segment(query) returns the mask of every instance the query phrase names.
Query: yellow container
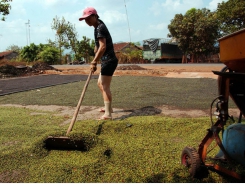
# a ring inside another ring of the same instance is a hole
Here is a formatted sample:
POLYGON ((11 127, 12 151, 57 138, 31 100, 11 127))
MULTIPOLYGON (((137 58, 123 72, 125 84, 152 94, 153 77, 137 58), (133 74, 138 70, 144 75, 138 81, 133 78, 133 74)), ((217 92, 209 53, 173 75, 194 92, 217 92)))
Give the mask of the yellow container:
POLYGON ((238 31, 221 38, 218 40, 220 44, 220 61, 222 62, 230 69, 237 72, 245 72, 245 29, 242 29, 238 31))

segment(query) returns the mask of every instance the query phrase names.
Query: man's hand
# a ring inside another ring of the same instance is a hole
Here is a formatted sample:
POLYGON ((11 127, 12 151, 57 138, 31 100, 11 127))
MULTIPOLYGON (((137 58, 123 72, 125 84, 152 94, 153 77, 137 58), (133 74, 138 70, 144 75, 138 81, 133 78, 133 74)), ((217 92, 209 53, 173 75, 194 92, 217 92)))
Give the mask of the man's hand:
POLYGON ((93 74, 97 69, 97 62, 93 61, 94 62, 91 62, 90 68, 93 74))

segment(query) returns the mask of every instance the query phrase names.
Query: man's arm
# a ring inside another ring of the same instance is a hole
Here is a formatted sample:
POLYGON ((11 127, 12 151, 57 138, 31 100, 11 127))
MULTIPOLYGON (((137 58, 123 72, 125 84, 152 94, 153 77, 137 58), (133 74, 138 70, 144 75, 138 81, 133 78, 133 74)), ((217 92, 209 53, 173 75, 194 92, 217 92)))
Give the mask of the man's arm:
POLYGON ((99 38, 99 47, 98 49, 95 45, 94 53, 95 51, 95 56, 92 62, 91 63, 91 67, 90 67, 92 72, 94 73, 97 69, 97 67, 96 67, 98 62, 99 62, 100 59, 103 55, 106 49, 106 39, 104 38, 99 38))
POLYGON ((99 48, 95 47, 94 52, 95 50, 95 56, 92 62, 93 63, 98 63, 99 59, 100 60, 104 53, 106 49, 106 38, 99 38, 99 48))
POLYGON ((95 56, 98 50, 97 46, 95 44, 94 51, 95 56))

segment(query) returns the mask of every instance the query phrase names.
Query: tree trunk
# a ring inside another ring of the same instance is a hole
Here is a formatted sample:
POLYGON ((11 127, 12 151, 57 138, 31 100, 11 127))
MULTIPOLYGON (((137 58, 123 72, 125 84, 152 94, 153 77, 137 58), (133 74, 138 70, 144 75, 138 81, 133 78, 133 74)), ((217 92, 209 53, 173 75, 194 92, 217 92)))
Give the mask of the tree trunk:
POLYGON ((187 63, 186 59, 186 55, 182 55, 182 63, 187 63))
POLYGON ((191 57, 191 63, 194 63, 194 54, 192 54, 191 57))

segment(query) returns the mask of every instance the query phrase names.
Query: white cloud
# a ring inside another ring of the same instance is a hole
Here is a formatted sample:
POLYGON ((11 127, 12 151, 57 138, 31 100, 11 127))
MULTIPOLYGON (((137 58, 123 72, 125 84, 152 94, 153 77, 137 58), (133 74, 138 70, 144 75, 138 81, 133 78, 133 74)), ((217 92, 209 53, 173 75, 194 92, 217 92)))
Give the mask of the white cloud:
POLYGON ((163 7, 167 7, 173 9, 175 9, 180 6, 180 0, 167 0, 165 1, 167 2, 163 3, 162 4, 163 7))
POLYGON ((163 9, 160 3, 155 1, 155 3, 154 1, 152 5, 149 9, 152 13, 153 11, 153 13, 155 16, 160 15, 163 11, 163 9))
POLYGON ((166 0, 163 4, 162 2, 162 6, 164 9, 162 10, 174 11, 176 13, 181 13, 183 14, 188 10, 194 7, 197 8, 203 8, 203 0, 195 0, 194 4, 193 1, 194 0, 166 0))
POLYGON ((0 22, 1 32, 4 36, 6 36, 12 33, 24 32, 22 31, 25 30, 25 23, 27 23, 23 21, 25 20, 19 19, 15 20, 14 20, 6 22, 0 22))
POLYGON ((10 10, 10 14, 6 16, 6 21, 5 19, 6 23, 9 19, 9 17, 14 17, 15 19, 26 16, 27 14, 28 13, 24 4, 25 4, 24 2, 28 2, 30 0, 23 0, 23 2, 22 1, 18 0, 13 0, 15 1, 10 2, 11 9, 10 10))
POLYGON ((228 0, 212 0, 208 5, 208 7, 206 7, 212 11, 216 10, 217 8, 218 3, 221 3, 222 1, 226 2, 228 0))
POLYGON ((32 33, 35 34, 45 34, 53 32, 51 28, 51 26, 47 25, 39 24, 34 27, 30 27, 32 33))
POLYGON ((15 4, 17 5, 12 6, 14 5, 11 6, 10 14, 15 13, 17 13, 19 17, 23 16, 27 14, 26 10, 23 6, 22 4, 15 4))
POLYGON ((64 5, 77 3, 77 0, 46 0, 39 2, 43 4, 46 6, 50 6, 54 7, 55 5, 55 7, 59 6, 63 6, 64 5))
MULTIPOLYGON (((99 0, 88 0, 83 6, 78 8, 78 9, 73 12, 69 11, 71 12, 65 11, 65 13, 64 14, 60 14, 59 17, 63 17, 62 16, 67 20, 75 24, 77 24, 81 27, 82 27, 86 24, 85 23, 83 24, 79 23, 78 19, 82 16, 82 13, 83 9, 89 6, 93 6, 96 9, 101 20, 103 20, 106 24, 107 25, 111 24, 116 25, 119 23, 125 23, 126 21, 126 16, 125 9, 122 9, 125 11, 120 11, 120 8, 118 8, 118 3, 115 2, 115 0, 107 0, 106 2, 99 0), (117 9, 116 7, 117 5, 117 9)), ((52 0, 55 1, 57 0, 52 0)), ((45 0, 47 1, 49 0, 45 0)))
POLYGON ((149 28, 153 30, 165 30, 167 27, 168 26, 164 23, 160 23, 155 25, 150 25, 149 28))
POLYGON ((56 5, 59 1, 57 0, 44 0, 43 3, 48 6, 52 6, 56 5))
POLYGON ((103 13, 100 15, 99 15, 101 19, 107 23, 105 24, 110 24, 114 23, 112 24, 116 23, 115 24, 119 22, 119 23, 124 22, 126 22, 126 18, 125 14, 121 13, 117 11, 113 11, 113 10, 111 11, 107 11, 103 13))
MULTIPOLYGON (((105 0, 107 1, 103 0, 86 0, 86 6, 82 8, 84 8, 90 6, 94 7, 98 12, 99 14, 103 11, 110 11, 114 9, 119 7, 123 7, 124 9, 124 0, 105 0)), ((126 3, 126 7, 129 2, 130 3, 129 1, 127 4, 127 0, 126 3)))

